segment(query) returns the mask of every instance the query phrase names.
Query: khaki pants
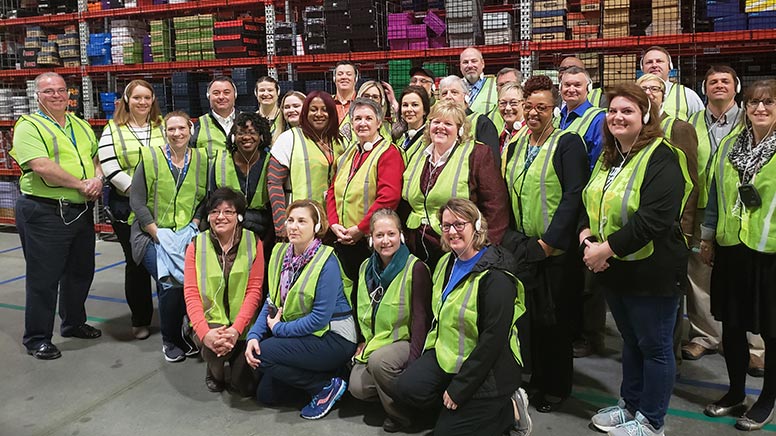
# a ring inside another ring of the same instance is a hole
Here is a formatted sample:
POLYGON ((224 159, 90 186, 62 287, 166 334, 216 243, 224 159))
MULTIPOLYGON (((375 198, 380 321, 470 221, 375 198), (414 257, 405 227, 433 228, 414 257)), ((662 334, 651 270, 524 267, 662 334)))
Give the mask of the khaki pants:
POLYGON ((380 348, 371 354, 366 364, 356 363, 351 371, 349 389, 353 396, 364 401, 371 401, 379 399, 387 415, 399 424, 408 425, 410 421, 408 412, 394 401, 396 380, 404 370, 408 360, 410 348, 409 341, 400 341, 380 348))

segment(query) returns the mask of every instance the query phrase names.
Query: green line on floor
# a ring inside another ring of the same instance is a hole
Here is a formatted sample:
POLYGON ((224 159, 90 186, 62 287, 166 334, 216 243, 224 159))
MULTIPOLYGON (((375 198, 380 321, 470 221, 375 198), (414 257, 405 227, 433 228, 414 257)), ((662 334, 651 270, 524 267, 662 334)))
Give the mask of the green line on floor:
MULTIPOLYGON (((25 307, 23 306, 11 304, 4 303, 0 303, 0 308, 4 308, 16 310, 20 311, 24 311, 25 307)), ((90 321, 100 323, 106 323, 110 321, 105 318, 91 316, 87 316, 87 320, 90 321)))
MULTIPOLYGON (((673 409, 669 408, 667 414, 673 416, 700 421, 723 424, 727 424, 732 426, 736 423, 736 418, 730 417, 713 418, 707 416, 701 412, 693 412, 677 409, 673 409)), ((583 401, 604 407, 617 404, 618 399, 609 396, 587 391, 574 391, 572 395, 576 398, 583 401)), ((776 424, 768 424, 762 429, 773 432, 776 431, 776 424)))

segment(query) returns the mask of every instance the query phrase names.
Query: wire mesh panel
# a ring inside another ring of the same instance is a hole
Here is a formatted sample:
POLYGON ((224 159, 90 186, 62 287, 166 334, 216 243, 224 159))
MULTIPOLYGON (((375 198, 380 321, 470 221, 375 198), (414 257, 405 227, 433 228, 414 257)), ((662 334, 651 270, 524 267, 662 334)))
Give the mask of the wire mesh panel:
POLYGON ((448 42, 450 47, 464 47, 484 44, 483 19, 483 14, 484 6, 482 0, 445 0, 445 6, 448 42))

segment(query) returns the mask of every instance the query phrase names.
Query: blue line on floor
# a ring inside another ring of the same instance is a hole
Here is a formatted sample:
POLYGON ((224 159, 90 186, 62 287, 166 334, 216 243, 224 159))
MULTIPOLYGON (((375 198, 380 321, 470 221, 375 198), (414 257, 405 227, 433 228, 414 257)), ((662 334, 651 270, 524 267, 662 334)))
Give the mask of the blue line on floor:
MULTIPOLYGON (((682 377, 676 380, 676 384, 682 384, 691 386, 718 390, 727 392, 729 388, 729 385, 691 379, 682 377)), ((751 395, 755 395, 759 396, 761 390, 754 388, 750 388, 746 387, 746 394, 751 395)))
POLYGON ((20 275, 22 276, 19 276, 2 281, 0 281, 0 285, 2 285, 13 282, 19 280, 23 279, 27 276, 23 275, 20 275))
POLYGON ((120 261, 112 264, 111 264, 95 269, 95 273, 103 271, 126 263, 126 261, 120 261))
POLYGON ((88 295, 87 298, 90 299, 102 301, 119 303, 123 304, 127 304, 127 300, 120 298, 109 297, 97 295, 88 295))
POLYGON ((17 246, 17 247, 1 250, 0 249, 0 254, 1 254, 13 251, 18 250, 22 248, 21 246, 17 246))

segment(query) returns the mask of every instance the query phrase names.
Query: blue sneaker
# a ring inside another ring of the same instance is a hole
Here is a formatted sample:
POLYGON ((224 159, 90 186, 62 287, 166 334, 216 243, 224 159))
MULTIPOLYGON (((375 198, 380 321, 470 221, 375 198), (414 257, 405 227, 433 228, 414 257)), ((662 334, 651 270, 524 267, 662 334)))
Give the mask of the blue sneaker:
POLYGON ((305 419, 314 420, 322 418, 331 410, 337 400, 339 400, 347 388, 347 383, 341 377, 336 377, 331 379, 330 383, 317 394, 313 396, 312 401, 301 410, 301 417, 305 419))

